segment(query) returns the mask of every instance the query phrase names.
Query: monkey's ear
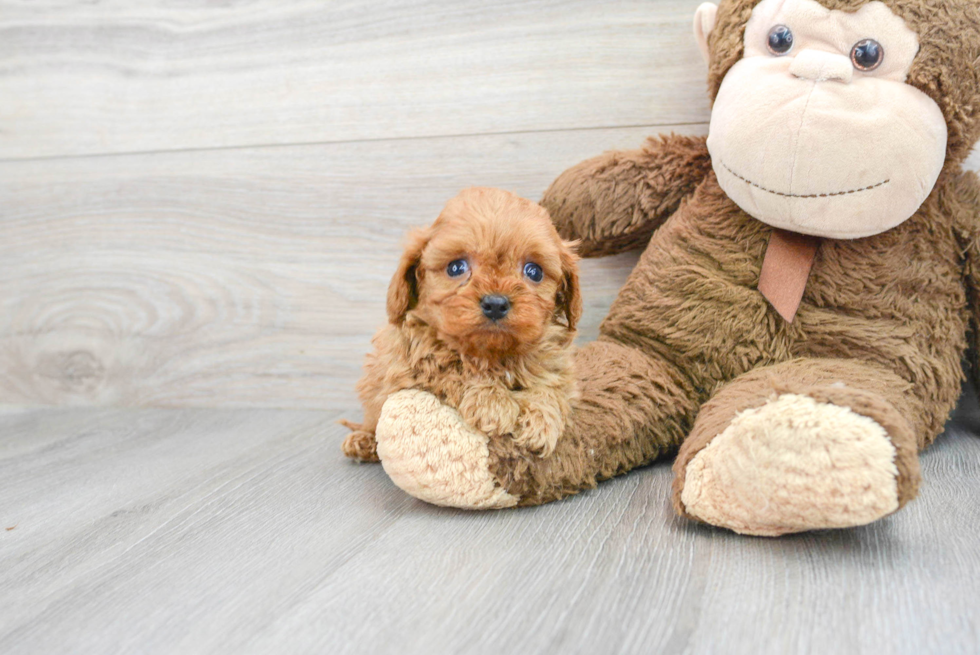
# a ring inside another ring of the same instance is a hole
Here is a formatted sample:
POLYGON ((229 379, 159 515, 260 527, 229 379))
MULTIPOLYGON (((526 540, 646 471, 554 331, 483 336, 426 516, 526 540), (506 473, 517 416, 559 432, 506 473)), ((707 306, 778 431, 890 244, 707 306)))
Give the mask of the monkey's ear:
POLYGON ((406 313, 418 303, 418 285, 420 273, 418 269, 422 253, 431 236, 429 229, 418 229, 408 235, 406 248, 402 256, 397 269, 391 280, 387 294, 387 312, 389 321, 393 324, 400 325, 404 320, 406 313))
POLYGON ((718 8, 716 4, 709 2, 704 2, 696 10, 693 24, 694 34, 703 58, 706 64, 710 64, 710 53, 708 45, 708 38, 715 25, 717 12, 718 8))
POLYGON ((560 253, 562 272, 562 279, 556 297, 556 309, 565 317, 568 329, 573 331, 583 312, 583 305, 580 290, 578 267, 579 256, 575 253, 576 242, 563 242, 560 253))

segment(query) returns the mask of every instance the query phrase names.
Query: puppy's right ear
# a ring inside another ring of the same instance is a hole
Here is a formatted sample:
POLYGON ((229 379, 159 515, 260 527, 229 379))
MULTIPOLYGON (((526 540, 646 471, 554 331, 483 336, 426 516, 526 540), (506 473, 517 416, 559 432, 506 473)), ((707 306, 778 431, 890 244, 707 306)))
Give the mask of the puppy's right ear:
POLYGON ((420 276, 419 265, 422 253, 430 237, 430 231, 426 229, 416 229, 408 235, 406 249, 392 278, 387 292, 387 311, 389 322, 399 326, 404 320, 406 313, 418 303, 418 285, 420 276))

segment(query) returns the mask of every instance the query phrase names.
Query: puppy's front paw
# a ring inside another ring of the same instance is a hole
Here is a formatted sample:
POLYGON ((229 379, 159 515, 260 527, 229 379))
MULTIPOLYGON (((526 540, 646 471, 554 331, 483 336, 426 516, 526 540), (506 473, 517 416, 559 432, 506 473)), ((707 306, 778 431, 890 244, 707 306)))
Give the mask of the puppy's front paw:
POLYGON ((499 385, 481 384, 469 388, 464 394, 458 409, 462 417, 469 425, 490 436, 498 436, 513 432, 517 426, 518 417, 520 413, 520 406, 509 391, 499 385))
POLYGON ((515 443, 534 452, 543 458, 550 455, 554 450, 565 428, 565 420, 558 408, 545 405, 537 407, 526 408, 520 418, 519 422, 520 426, 519 430, 514 436, 515 443))
POLYGON ((380 462, 377 452, 377 443, 374 434, 363 430, 356 430, 348 435, 342 446, 342 450, 347 457, 364 462, 380 462))

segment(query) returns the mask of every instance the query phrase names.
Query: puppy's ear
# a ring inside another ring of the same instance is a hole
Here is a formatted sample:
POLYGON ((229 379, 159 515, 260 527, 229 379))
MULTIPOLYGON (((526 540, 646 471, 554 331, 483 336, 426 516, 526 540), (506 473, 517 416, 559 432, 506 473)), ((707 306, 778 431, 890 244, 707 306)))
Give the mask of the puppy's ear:
POLYGON ((399 326, 404 320, 406 313, 418 303, 418 285, 420 276, 419 265, 422 253, 431 236, 429 229, 418 229, 408 234, 406 249, 402 256, 397 269, 391 280, 387 294, 387 311, 389 322, 399 326))
POLYGON ((556 310, 565 316, 569 330, 573 330, 581 317, 583 308, 579 282, 578 264, 579 258, 575 251, 578 242, 566 242, 562 241, 560 253, 562 271, 562 280, 556 295, 556 310))

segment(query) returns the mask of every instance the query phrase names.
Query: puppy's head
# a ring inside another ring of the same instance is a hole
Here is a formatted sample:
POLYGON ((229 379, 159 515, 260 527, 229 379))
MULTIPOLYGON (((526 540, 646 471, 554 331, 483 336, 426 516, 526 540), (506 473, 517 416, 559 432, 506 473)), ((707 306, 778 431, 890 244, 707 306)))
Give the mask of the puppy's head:
POLYGON ((409 310, 435 328, 450 346, 469 355, 489 358, 526 352, 538 342, 549 325, 556 323, 566 326, 570 338, 582 311, 576 257, 570 244, 561 240, 543 207, 505 191, 488 188, 470 188, 451 199, 432 226, 413 232, 388 292, 388 313, 390 322, 400 324, 409 310))

